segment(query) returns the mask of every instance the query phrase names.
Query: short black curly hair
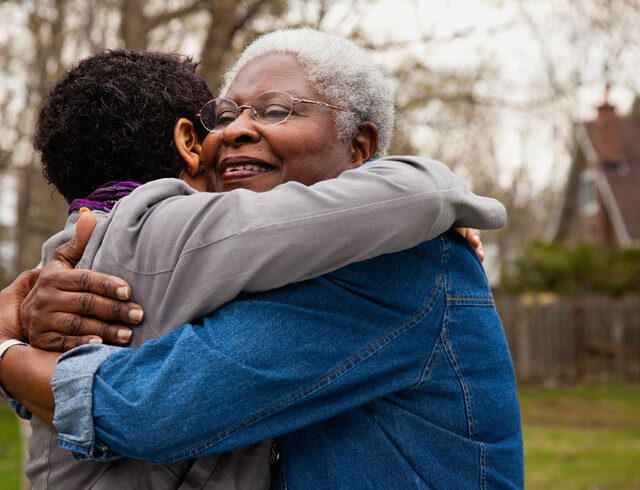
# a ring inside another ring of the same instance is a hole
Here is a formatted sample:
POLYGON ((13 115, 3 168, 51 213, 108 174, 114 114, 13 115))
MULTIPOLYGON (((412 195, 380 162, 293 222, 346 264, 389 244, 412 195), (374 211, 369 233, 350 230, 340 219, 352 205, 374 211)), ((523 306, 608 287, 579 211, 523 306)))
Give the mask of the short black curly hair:
POLYGON ((63 76, 51 90, 40 111, 33 146, 42 155, 43 174, 69 202, 77 198, 85 197, 105 182, 129 180, 143 183, 161 178, 178 176, 183 164, 173 141, 173 128, 178 119, 184 117, 192 121, 201 137, 206 136, 206 131, 197 120, 196 113, 212 96, 205 82, 196 75, 196 65, 191 58, 175 54, 121 50, 107 50, 83 60, 63 76))

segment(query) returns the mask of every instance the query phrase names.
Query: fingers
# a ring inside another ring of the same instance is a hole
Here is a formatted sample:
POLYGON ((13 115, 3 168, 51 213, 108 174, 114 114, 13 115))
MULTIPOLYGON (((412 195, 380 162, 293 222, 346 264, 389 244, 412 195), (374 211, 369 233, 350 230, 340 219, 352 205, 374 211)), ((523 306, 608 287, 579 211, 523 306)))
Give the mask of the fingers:
POLYGON ((61 291, 58 296, 57 301, 57 311, 61 312, 86 316, 90 316, 109 323, 138 324, 142 321, 144 314, 142 309, 138 304, 131 302, 125 302, 104 297, 100 295, 86 292, 73 292, 61 291))
POLYGON ((465 231, 464 235, 466 239, 470 242, 473 247, 477 249, 481 243, 480 232, 479 230, 471 228, 466 228, 465 231))
MULTIPOLYGON (((142 322, 144 314, 140 306, 133 302, 123 300, 130 297, 131 291, 127 283, 119 278, 87 270, 56 268, 47 266, 40 272, 35 285, 20 304, 19 311, 19 321, 23 337, 28 338, 33 345, 46 350, 56 350, 75 345, 74 343, 102 340, 106 343, 121 345, 127 344, 131 337, 131 331, 122 325, 135 325, 142 322)), ((35 273, 27 277, 21 282, 34 282, 35 273)))
POLYGON ((478 256, 481 262, 484 262, 485 258, 485 253, 483 247, 483 245, 481 241, 479 241, 479 243, 477 247, 475 249, 478 256))
POLYGON ((131 290, 128 284, 120 278, 88 270, 73 268, 80 259, 96 225, 96 220, 92 213, 81 210, 73 239, 57 248, 52 261, 39 272, 30 271, 23 281, 25 289, 30 290, 19 307, 19 321, 23 333, 34 346, 48 350, 67 350, 83 343, 102 341, 117 345, 127 344, 131 338, 131 331, 123 325, 136 325, 143 321, 143 312, 139 305, 128 300, 131 296, 131 290))
POLYGON ((50 330, 34 337, 29 339, 32 346, 45 350, 55 350, 59 347, 60 339, 66 337, 73 337, 74 340, 82 340, 82 343, 95 342, 102 342, 113 345, 127 345, 131 339, 132 331, 124 326, 112 324, 95 319, 78 315, 60 312, 55 314, 50 318, 49 323, 50 330))
POLYGON ((30 284, 31 276, 30 272, 24 272, 17 277, 10 285, 0 291, 0 336, 4 339, 17 339, 25 341, 28 337, 20 321, 20 308, 25 298, 29 293, 31 288, 30 284))
POLYGON ((40 274, 40 269, 34 269, 27 271, 23 272, 17 276, 15 280, 10 285, 13 290, 14 294, 20 297, 24 298, 30 291, 37 280, 40 274))
POLYGON ((469 241, 474 248, 481 262, 483 262, 485 258, 485 254, 483 246, 481 239, 481 234, 480 230, 475 229, 471 228, 466 228, 464 234, 465 238, 469 241))
POLYGON ((50 269, 41 275, 41 286, 48 287, 64 291, 92 293, 114 299, 121 300, 128 300, 131 294, 131 290, 128 284, 123 279, 85 269, 76 269, 68 270, 50 269))
POLYGON ((59 263, 59 266, 67 268, 73 268, 80 260, 93 231, 96 225, 96 218, 91 212, 83 208, 78 219, 74 236, 71 240, 60 246, 55 250, 52 258, 59 263))
POLYGON ((475 250, 481 262, 483 262, 485 258, 485 254, 483 246, 481 239, 481 234, 480 230, 475 229, 471 228, 455 228, 461 234, 468 240, 475 250))
POLYGON ((50 333, 44 334, 37 344, 31 343, 32 346, 45 350, 61 352, 65 352, 81 345, 92 343, 103 343, 100 338, 92 336, 79 336, 67 335, 56 332, 48 332, 50 333))
POLYGON ((460 227, 456 227, 455 230, 459 233, 466 238, 467 234, 467 233, 469 230, 469 228, 460 227))
POLYGON ((26 271, 20 274, 21 276, 25 276, 25 281, 28 286, 29 291, 31 290, 37 281, 41 272, 41 269, 37 268, 29 271, 26 271))

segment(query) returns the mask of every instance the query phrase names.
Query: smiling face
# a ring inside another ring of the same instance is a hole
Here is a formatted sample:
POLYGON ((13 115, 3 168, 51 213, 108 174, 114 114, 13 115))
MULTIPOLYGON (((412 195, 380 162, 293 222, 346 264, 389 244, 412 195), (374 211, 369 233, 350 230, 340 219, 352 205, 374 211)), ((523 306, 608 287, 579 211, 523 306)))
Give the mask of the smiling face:
MULTIPOLYGON (((287 181, 293 180, 308 185, 337 176, 344 171, 363 163, 358 152, 354 152, 352 140, 342 141, 338 138, 334 117, 334 109, 315 104, 297 103, 290 117, 283 123, 274 125, 256 121, 252 117, 250 108, 243 110, 240 116, 222 131, 211 133, 203 140, 202 157, 207 171, 209 188, 218 191, 226 191, 238 188, 245 188, 256 191, 265 191, 287 181)), ((225 96, 239 106, 248 105, 260 94, 273 90, 288 92, 295 98, 329 102, 309 85, 301 65, 292 54, 268 54, 248 62, 238 73, 225 96)))

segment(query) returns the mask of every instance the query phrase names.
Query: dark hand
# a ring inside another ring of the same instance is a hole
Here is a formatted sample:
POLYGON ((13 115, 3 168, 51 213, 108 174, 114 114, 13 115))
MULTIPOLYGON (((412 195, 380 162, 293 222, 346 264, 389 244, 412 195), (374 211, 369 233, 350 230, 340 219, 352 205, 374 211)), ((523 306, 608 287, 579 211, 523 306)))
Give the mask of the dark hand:
POLYGON ((130 341, 132 331, 124 325, 134 325, 141 322, 143 313, 140 306, 128 300, 131 294, 130 286, 123 279, 87 270, 73 268, 80 259, 96 223, 95 217, 89 212, 83 212, 79 217, 74 238, 57 248, 52 260, 40 273, 33 287, 20 307, 20 319, 24 333, 32 346, 45 350, 66 351, 79 345, 91 342, 103 342, 118 345, 125 345, 130 341))
POLYGON ((26 341, 27 337, 21 326, 20 319, 20 306, 30 291, 38 277, 40 270, 36 269, 21 274, 8 286, 0 292, 0 342, 11 339, 26 341))

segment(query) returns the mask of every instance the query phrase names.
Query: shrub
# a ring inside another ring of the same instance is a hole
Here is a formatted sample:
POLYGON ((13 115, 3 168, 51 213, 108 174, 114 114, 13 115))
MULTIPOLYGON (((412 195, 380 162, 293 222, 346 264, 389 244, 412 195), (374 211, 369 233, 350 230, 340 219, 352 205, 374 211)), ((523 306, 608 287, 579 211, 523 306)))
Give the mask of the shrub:
POLYGON ((572 294, 580 292, 599 292, 611 295, 620 295, 626 292, 640 292, 640 249, 627 249, 609 250, 594 244, 581 244, 571 247, 547 242, 535 241, 526 246, 511 264, 504 271, 502 277, 502 286, 506 291, 514 293, 549 291, 561 294, 572 294))

